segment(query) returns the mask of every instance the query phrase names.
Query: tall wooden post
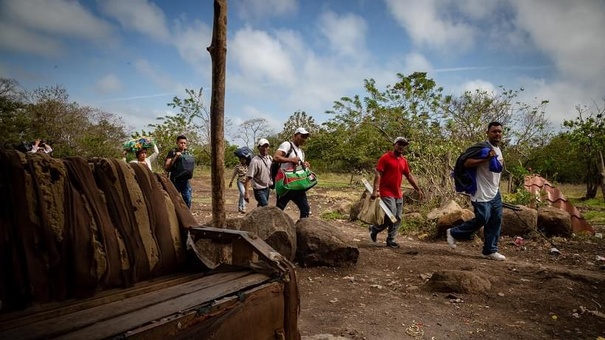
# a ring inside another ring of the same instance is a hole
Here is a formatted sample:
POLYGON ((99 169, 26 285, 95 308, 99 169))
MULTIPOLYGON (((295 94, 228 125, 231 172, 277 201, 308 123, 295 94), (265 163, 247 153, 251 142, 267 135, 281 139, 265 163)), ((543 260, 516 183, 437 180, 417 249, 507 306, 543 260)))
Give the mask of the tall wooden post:
POLYGON ((224 113, 226 66, 227 40, 227 0, 214 0, 214 16, 212 41, 210 46, 207 49, 210 54, 212 62, 212 89, 210 109, 210 120, 211 164, 212 206, 212 223, 214 227, 225 227, 226 216, 224 194, 225 190, 224 179, 224 113))

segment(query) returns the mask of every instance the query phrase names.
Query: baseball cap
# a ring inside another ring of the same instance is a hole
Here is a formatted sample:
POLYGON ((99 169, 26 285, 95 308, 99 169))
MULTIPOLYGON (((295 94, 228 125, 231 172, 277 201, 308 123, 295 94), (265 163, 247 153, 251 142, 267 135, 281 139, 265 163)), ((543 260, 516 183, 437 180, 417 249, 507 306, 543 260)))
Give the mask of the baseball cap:
POLYGON ((296 129, 295 134, 309 135, 309 132, 304 128, 300 127, 296 129))
POLYGON ((399 142, 402 142, 407 145, 408 144, 409 144, 408 140, 404 137, 400 136, 398 137, 394 140, 393 144, 395 144, 399 142))
POLYGON ((268 140, 263 138, 258 141, 257 146, 270 145, 269 141, 268 140))

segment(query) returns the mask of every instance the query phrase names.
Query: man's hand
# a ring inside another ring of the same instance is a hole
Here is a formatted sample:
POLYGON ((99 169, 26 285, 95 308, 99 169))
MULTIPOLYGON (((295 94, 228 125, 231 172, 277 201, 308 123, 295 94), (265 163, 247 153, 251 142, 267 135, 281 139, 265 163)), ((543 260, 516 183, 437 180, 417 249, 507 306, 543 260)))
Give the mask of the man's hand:
POLYGON ((375 198, 380 197, 380 194, 379 196, 378 190, 374 189, 373 193, 372 191, 370 198, 371 196, 371 199, 377 199, 375 198))

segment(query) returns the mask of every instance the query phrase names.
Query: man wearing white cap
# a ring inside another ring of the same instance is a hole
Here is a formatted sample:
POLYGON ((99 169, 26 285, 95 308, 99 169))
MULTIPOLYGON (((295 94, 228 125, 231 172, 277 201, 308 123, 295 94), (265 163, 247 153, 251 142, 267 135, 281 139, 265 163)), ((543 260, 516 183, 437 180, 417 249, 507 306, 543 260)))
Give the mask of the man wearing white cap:
POLYGON ((248 188, 250 187, 248 182, 252 182, 252 187, 256 201, 258 202, 257 206, 262 207, 268 205, 269 200, 271 180, 270 173, 270 166, 272 162, 272 157, 267 153, 270 145, 268 140, 263 138, 258 141, 257 145, 259 152, 258 156, 253 157, 248 167, 248 171, 246 181, 244 187, 245 188, 244 195, 245 201, 249 200, 248 188))
POLYGON ((401 218, 403 207, 403 198, 401 189, 402 175, 406 177, 408 181, 419 194, 421 201, 424 196, 422 191, 418 186, 410 170, 407 159, 403 156, 403 152, 410 142, 404 137, 397 137, 393 142, 393 150, 384 154, 379 160, 375 169, 375 175, 371 197, 373 199, 379 196, 389 209, 396 217, 396 222, 394 223, 386 216, 382 225, 373 225, 369 227, 370 237, 373 242, 376 242, 377 234, 388 228, 388 235, 386 241, 387 246, 393 248, 399 248, 399 244, 395 240, 401 222, 401 218))
MULTIPOLYGON (((280 144, 273 157, 275 162, 281 163, 281 168, 286 169, 291 167, 295 167, 300 164, 304 164, 305 167, 309 167, 309 163, 305 161, 305 156, 303 150, 299 148, 304 145, 310 134, 305 128, 299 127, 295 131, 292 141, 286 141, 280 144)), ((300 218, 308 218, 310 213, 310 208, 307 197, 306 191, 298 190, 291 190, 282 196, 277 196, 277 207, 284 210, 289 201, 292 201, 296 204, 300 211, 300 218)))

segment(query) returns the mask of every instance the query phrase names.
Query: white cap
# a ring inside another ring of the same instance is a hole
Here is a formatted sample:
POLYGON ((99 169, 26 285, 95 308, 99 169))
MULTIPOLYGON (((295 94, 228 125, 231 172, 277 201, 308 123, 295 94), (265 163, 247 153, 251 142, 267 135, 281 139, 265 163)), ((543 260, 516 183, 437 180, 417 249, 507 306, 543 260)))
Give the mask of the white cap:
POLYGON ((394 141, 393 144, 395 144, 399 142, 402 142, 407 145, 408 144, 409 144, 408 140, 404 137, 400 136, 401 137, 397 137, 394 141))
POLYGON ((300 127, 296 129, 295 134, 296 136, 296 134, 309 135, 309 132, 304 128, 300 127))
POLYGON ((263 138, 258 141, 257 146, 270 145, 269 141, 268 140, 263 138))

